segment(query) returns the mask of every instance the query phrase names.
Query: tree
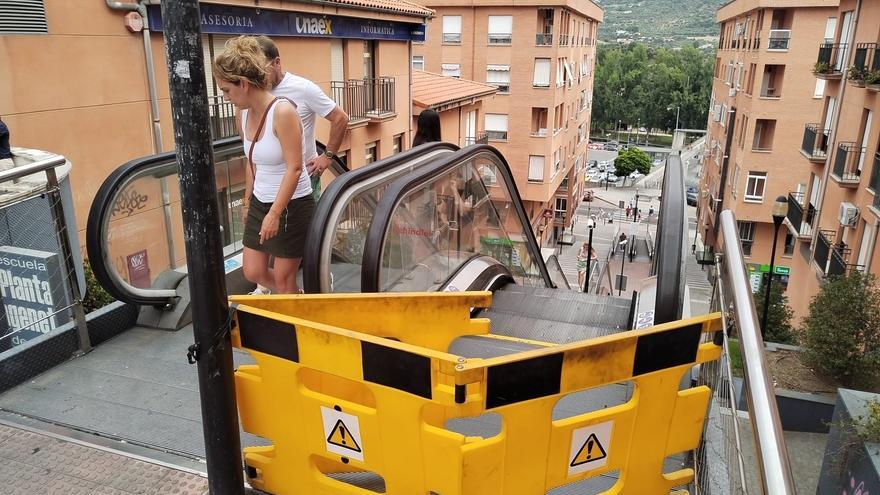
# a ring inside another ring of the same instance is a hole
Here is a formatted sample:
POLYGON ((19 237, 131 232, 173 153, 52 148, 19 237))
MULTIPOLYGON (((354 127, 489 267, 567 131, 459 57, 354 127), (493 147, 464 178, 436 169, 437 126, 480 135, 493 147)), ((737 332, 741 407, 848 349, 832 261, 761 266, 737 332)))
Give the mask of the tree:
POLYGON ((637 148, 632 147, 620 152, 614 161, 615 173, 618 176, 627 176, 637 170, 643 174, 649 173, 651 168, 651 159, 645 152, 637 148))
MULTIPOLYGON (((793 312, 788 305, 787 297, 783 292, 781 284, 778 283, 770 286, 770 300, 767 321, 767 327, 764 331, 764 341, 793 345, 797 343, 791 324, 791 320, 793 312)), ((765 291, 762 289, 754 294, 755 303, 757 314, 760 318, 764 310, 765 291)))
POLYGON ((873 275, 863 275, 856 271, 845 277, 834 277, 824 284, 811 302, 808 315, 804 321, 806 361, 819 371, 832 376, 846 386, 869 384, 880 376, 880 294, 873 275))

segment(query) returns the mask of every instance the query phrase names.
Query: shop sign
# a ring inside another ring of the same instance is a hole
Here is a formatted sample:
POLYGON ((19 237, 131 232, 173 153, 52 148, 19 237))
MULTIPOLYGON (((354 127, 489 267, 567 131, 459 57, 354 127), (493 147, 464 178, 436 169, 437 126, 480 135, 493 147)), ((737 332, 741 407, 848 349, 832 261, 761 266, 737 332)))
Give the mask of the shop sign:
MULTIPOLYGON (((394 40, 407 41, 425 41, 425 26, 421 24, 360 18, 260 9, 200 3, 202 33, 216 34, 246 34, 276 36, 394 40)), ((154 31, 163 31, 163 26, 160 5, 148 5, 149 28, 154 31)))
MULTIPOLYGON (((747 264, 748 270, 750 272, 769 273, 770 269, 769 265, 765 264, 757 265, 759 264, 747 264)), ((780 266, 774 266, 774 274, 779 275, 790 275, 790 267, 780 266)))
POLYGON ((127 256, 127 266, 129 281, 134 287, 143 288, 149 288, 151 285, 150 271, 147 250, 141 250, 127 256))

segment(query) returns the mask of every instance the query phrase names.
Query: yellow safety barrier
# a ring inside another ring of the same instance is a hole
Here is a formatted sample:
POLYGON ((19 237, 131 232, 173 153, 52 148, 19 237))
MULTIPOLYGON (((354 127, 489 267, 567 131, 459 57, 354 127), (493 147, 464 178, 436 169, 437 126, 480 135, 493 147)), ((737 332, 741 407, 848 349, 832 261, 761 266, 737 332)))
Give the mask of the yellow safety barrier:
POLYGON ((720 315, 715 314, 565 345, 542 344, 533 350, 487 359, 461 357, 445 352, 456 337, 489 334, 490 321, 469 316, 472 307, 489 307, 492 295, 487 292, 268 296, 238 296, 231 299, 237 306, 232 343, 250 352, 257 364, 242 366, 236 371, 236 388, 243 429, 270 441, 273 445, 244 449, 246 469, 252 486, 276 495, 363 495, 377 492, 350 482, 356 477, 384 481, 384 492, 393 495, 542 495, 553 488, 617 470, 620 480, 605 493, 664 494, 693 480, 691 468, 664 474, 663 463, 668 456, 697 448, 711 391, 703 386, 679 390, 681 379, 691 366, 720 358, 720 348, 701 334, 720 331, 720 315), (551 414, 558 400, 574 392, 626 381, 634 382, 632 398, 626 403, 555 421, 551 414), (465 436, 445 428, 448 419, 476 417, 488 412, 501 416, 501 432, 489 438, 465 436))

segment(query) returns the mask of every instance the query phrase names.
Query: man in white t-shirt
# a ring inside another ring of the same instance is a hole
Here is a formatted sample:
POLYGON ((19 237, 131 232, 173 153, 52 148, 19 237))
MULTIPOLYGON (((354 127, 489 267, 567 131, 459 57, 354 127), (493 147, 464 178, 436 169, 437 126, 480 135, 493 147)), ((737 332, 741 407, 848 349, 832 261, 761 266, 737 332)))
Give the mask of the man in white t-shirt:
POLYGON ((312 184, 316 197, 320 194, 320 178, 338 152, 347 129, 349 118, 347 114, 312 81, 285 71, 281 67, 281 60, 276 44, 267 36, 258 36, 257 39, 269 63, 273 89, 270 91, 275 95, 289 98, 295 103, 302 123, 302 145, 303 163, 312 179, 312 184), (326 151, 318 156, 315 141, 315 118, 316 114, 326 119, 331 123, 330 135, 326 145, 326 151))

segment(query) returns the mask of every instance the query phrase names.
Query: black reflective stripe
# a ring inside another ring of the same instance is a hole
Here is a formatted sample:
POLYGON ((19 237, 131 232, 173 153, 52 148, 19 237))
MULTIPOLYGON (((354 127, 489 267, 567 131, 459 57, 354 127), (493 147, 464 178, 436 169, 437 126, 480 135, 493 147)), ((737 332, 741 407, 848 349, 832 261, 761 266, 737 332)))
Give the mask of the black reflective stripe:
POLYGON ((645 335, 638 337, 633 365, 632 377, 689 363, 693 363, 696 359, 702 327, 701 323, 654 334, 645 335))
POLYGON ((295 325, 245 312, 239 310, 237 314, 239 326, 239 331, 242 347, 299 363, 297 335, 295 325))
POLYGON ((391 387, 432 400, 431 363, 430 358, 416 354, 368 342, 361 341, 363 379, 367 381, 391 387))
POLYGON ((549 355, 495 366, 488 367, 486 408, 490 409, 510 404, 560 393, 561 375, 563 360, 563 353, 549 355))

